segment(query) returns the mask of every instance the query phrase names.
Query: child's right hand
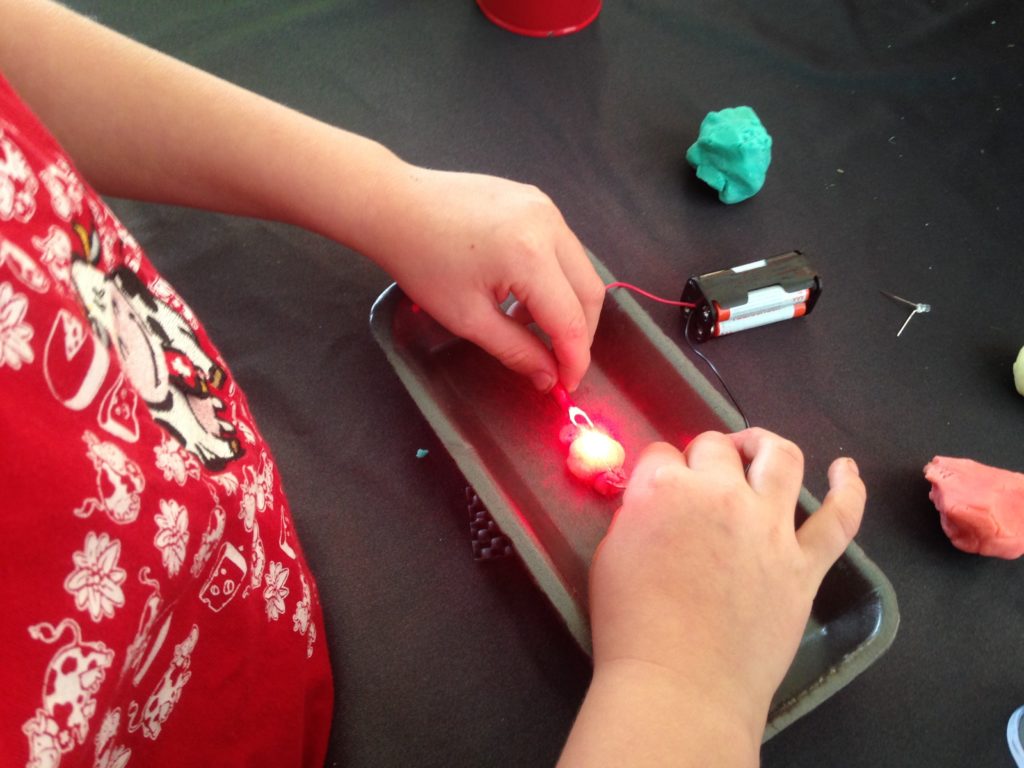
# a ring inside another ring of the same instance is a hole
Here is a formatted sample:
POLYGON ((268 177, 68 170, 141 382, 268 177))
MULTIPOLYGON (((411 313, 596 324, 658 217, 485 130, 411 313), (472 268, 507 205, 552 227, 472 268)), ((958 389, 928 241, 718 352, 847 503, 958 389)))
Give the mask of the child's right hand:
POLYGON ((756 427, 731 435, 709 432, 695 438, 682 453, 666 443, 653 444, 644 452, 633 473, 622 505, 597 553, 591 571, 591 610, 596 678, 614 667, 617 675, 663 676, 689 688, 708 707, 751 729, 748 733, 759 743, 770 701, 795 655, 816 592, 827 570, 842 553, 859 528, 867 493, 852 459, 837 459, 829 469, 830 490, 820 509, 796 530, 794 512, 803 477, 803 457, 797 445, 756 427))

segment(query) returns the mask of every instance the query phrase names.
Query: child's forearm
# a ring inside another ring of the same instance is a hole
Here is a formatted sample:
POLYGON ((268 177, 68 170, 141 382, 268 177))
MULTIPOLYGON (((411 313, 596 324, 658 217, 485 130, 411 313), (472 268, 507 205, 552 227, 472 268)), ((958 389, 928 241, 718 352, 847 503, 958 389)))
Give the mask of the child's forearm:
POLYGON ((392 184, 407 169, 394 155, 376 142, 336 129, 146 47, 59 6, 39 0, 0 0, 0 67, 18 91, 57 136, 88 180, 104 194, 203 208, 295 223, 359 248, 360 225, 366 226, 380 186, 392 184))
POLYGON ((701 768, 712 765, 724 768, 751 768, 757 765, 763 723, 755 722, 745 714, 731 709, 728 702, 716 701, 713 691, 680 679, 673 673, 638 662, 625 661, 598 668, 559 763, 559 768, 609 768, 628 765, 634 768, 701 768))
POLYGON ((494 177, 426 170, 405 163, 378 143, 328 125, 168 57, 45 0, 0 0, 0 69, 69 152, 79 169, 100 193, 282 221, 315 231, 360 251, 383 267, 417 303, 448 329, 476 343, 545 391, 557 381, 574 390, 589 366, 589 352, 604 297, 604 285, 553 202, 534 187, 494 177), (551 348, 500 309, 511 293, 550 339, 551 348))

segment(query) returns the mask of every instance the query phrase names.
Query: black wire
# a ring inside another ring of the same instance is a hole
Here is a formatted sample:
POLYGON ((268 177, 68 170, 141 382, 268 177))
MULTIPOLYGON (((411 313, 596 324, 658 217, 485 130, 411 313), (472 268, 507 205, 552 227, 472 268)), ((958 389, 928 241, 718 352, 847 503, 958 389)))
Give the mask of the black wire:
POLYGON ((684 330, 684 335, 692 351, 703 360, 714 373, 735 407, 742 418, 746 428, 750 429, 750 423, 745 414, 736 397, 735 397, 717 368, 708 357, 699 350, 692 340, 690 333, 690 325, 698 309, 694 308, 688 314, 688 318, 684 330))

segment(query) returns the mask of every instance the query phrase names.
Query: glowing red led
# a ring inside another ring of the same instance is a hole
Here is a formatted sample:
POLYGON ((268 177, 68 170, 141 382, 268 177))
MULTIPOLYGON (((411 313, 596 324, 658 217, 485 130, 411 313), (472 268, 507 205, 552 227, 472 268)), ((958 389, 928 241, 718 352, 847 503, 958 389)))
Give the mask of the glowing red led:
POLYGON ((573 404, 567 392, 559 384, 552 392, 559 405, 566 409, 572 426, 562 431, 569 433, 562 438, 570 444, 566 463, 571 474, 590 485, 600 493, 611 496, 619 493, 625 488, 625 476, 623 470, 626 452, 620 443, 601 429, 597 428, 585 412, 573 404))

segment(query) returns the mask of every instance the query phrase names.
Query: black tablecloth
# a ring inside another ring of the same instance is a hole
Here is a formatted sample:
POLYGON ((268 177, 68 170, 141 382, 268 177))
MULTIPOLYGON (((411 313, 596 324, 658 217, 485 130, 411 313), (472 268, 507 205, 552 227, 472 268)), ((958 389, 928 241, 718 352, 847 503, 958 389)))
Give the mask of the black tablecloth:
MULTIPOLYGON (((806 449, 808 488, 821 497, 829 460, 842 453, 857 458, 871 496, 859 543, 889 576, 899 597, 903 623, 891 651, 847 688, 766 745, 765 766, 1009 766, 1005 720, 1024 699, 1024 565, 961 554, 943 537, 921 468, 934 454, 949 454, 1023 471, 1024 400, 1014 392, 1010 367, 1024 340, 1024 251, 1020 204, 1024 173, 1024 5, 1015 0, 790 3, 779 0, 607 0, 598 22, 574 36, 549 40, 518 37, 491 25, 470 0, 309 2, 77 2, 71 4, 160 49, 328 121, 376 138, 412 162, 449 169, 488 172, 534 183, 551 195, 581 239, 620 279, 673 294, 689 276, 799 248, 807 253, 824 280, 822 299, 810 317, 715 341, 706 346, 753 422, 791 437, 806 449), (683 158, 708 110, 753 105, 775 140, 767 184, 753 200, 727 207, 694 177, 683 158), (906 311, 879 294, 883 289, 933 306, 895 337, 906 311)), ((360 766, 540 766, 554 763, 588 683, 589 665, 517 562, 472 562, 461 478, 367 331, 369 305, 389 281, 383 273, 343 248, 288 226, 119 202, 116 209, 204 321, 244 387, 275 453, 322 596, 338 688, 329 764, 360 766)), ((677 310, 652 304, 649 312, 668 333, 679 339, 677 310)))

